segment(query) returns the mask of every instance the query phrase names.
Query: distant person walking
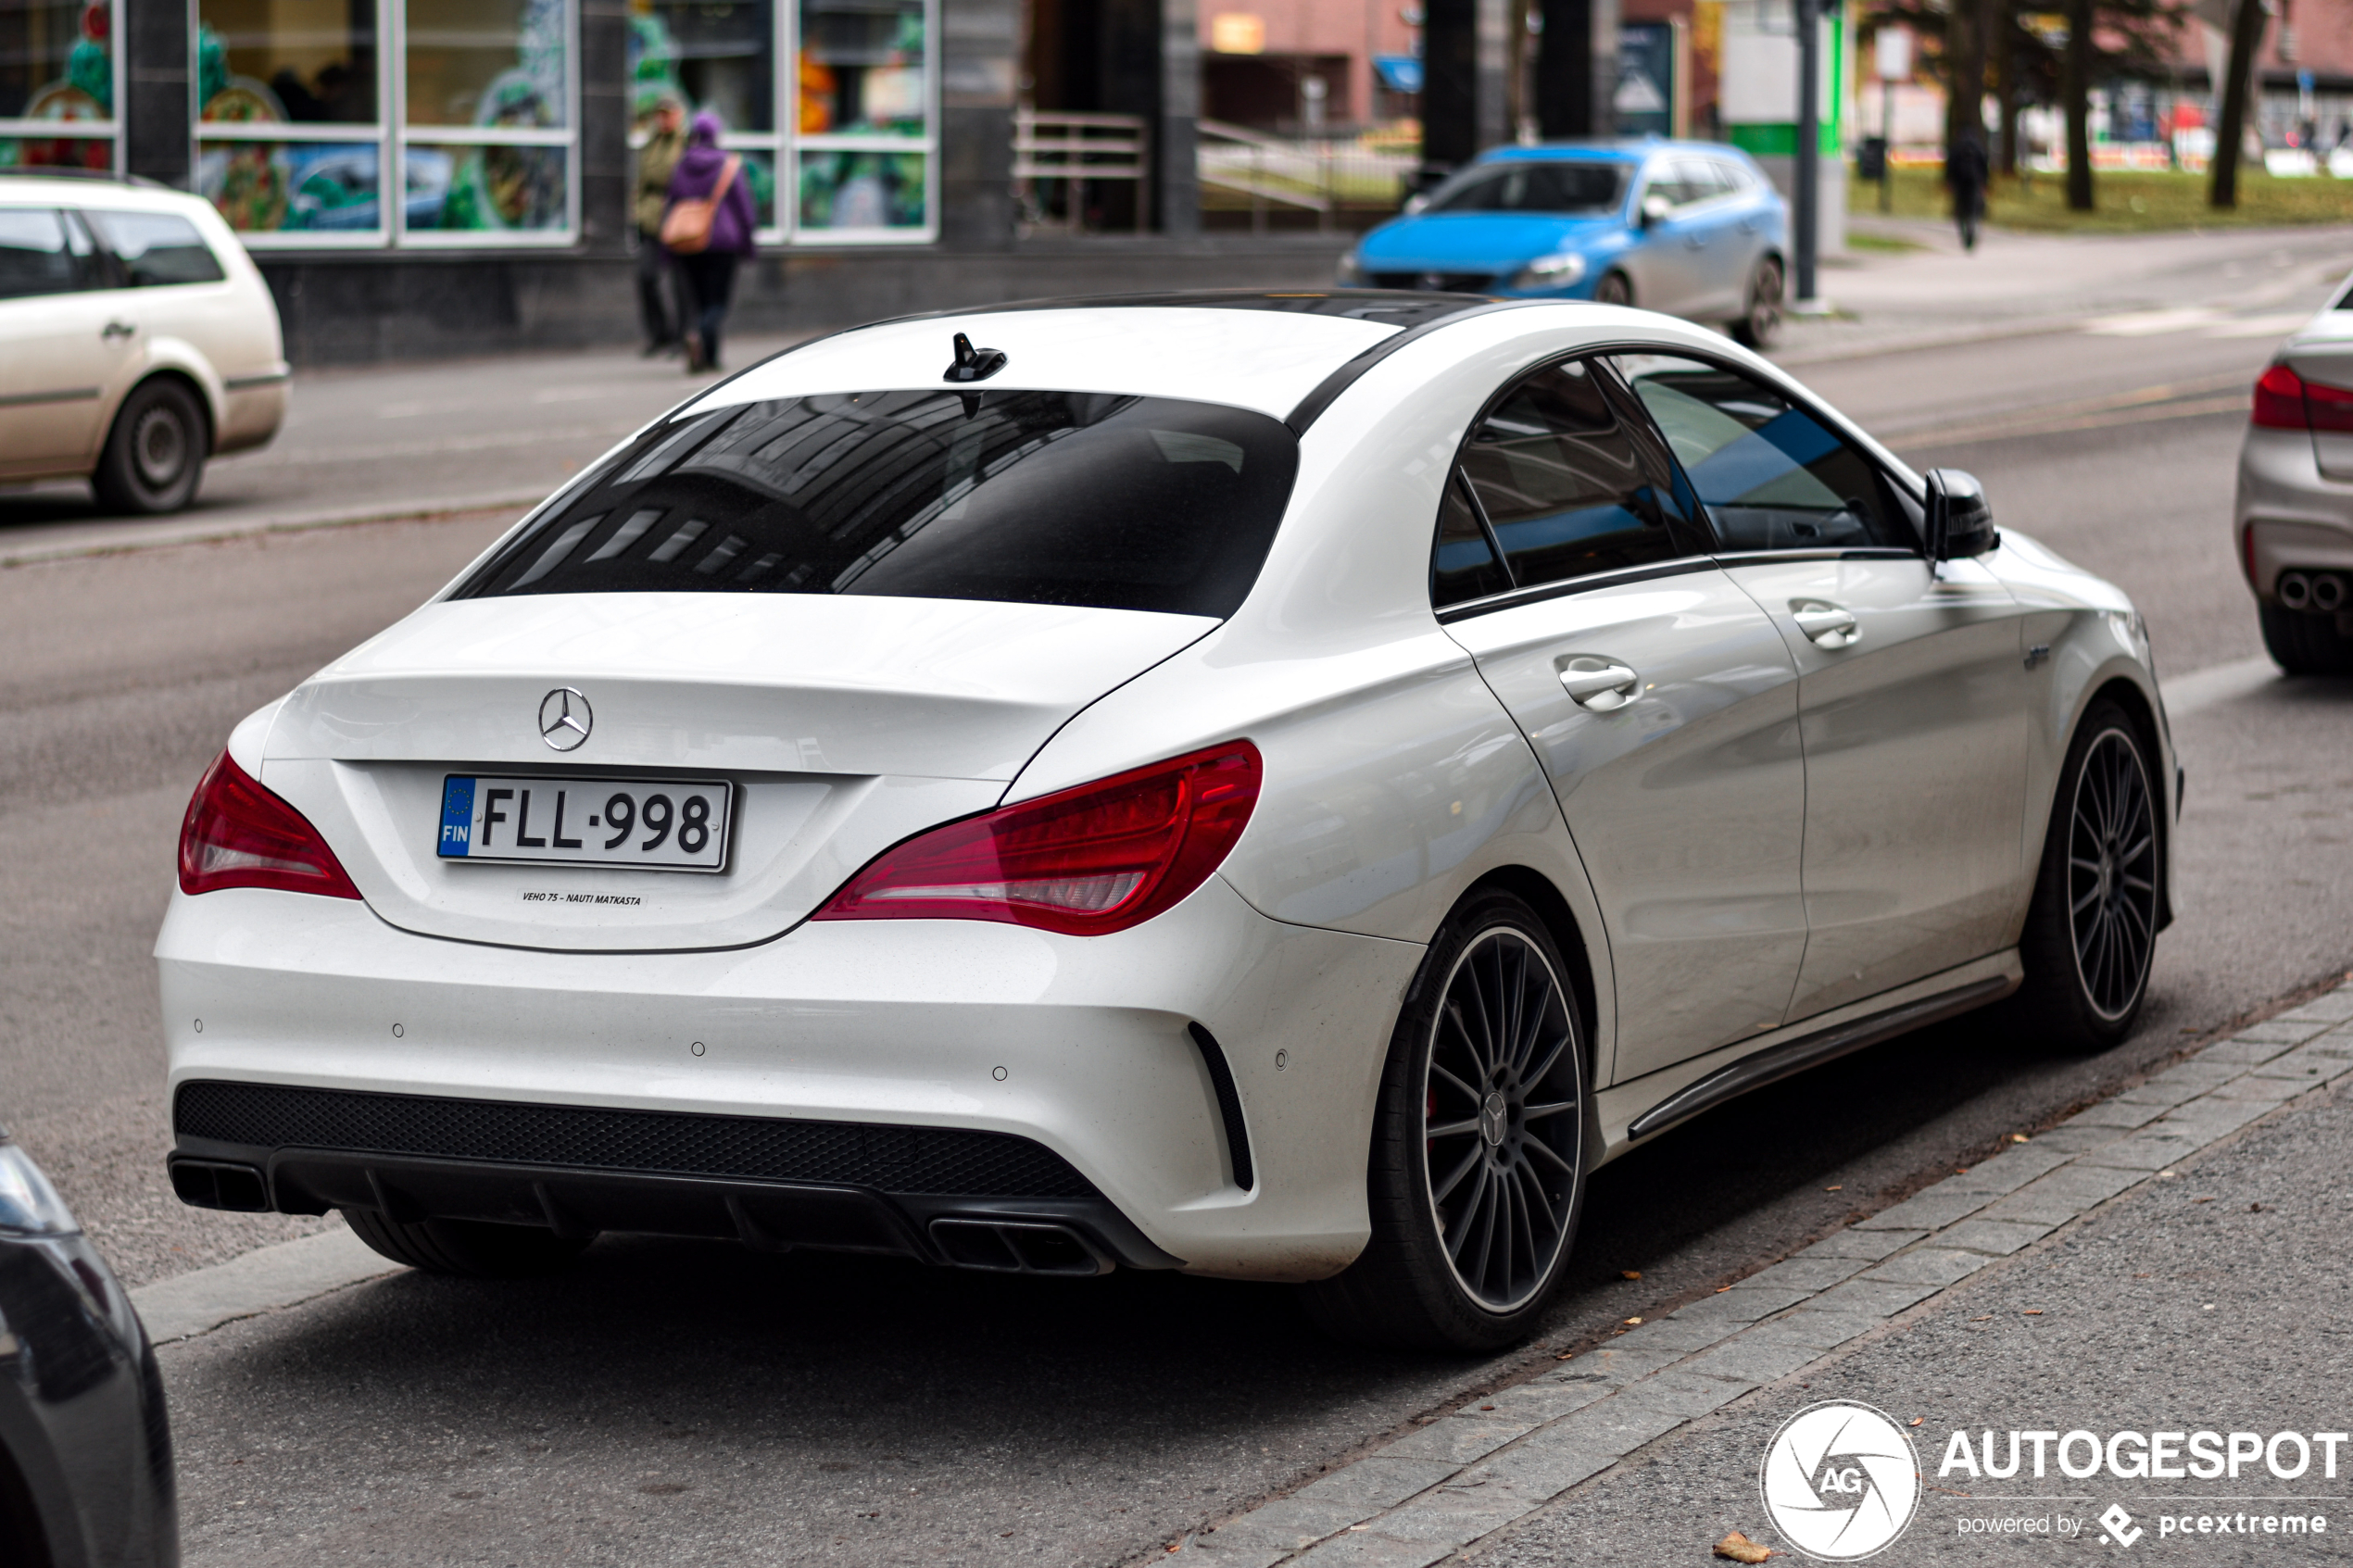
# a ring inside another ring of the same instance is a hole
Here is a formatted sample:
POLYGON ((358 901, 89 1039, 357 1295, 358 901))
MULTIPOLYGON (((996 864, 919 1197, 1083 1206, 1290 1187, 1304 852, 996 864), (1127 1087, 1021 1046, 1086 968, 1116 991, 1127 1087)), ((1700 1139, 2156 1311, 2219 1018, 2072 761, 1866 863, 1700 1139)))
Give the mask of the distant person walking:
POLYGON ((676 97, 665 95, 656 108, 648 142, 637 154, 633 217, 637 232, 636 283, 648 358, 681 346, 684 308, 673 307, 674 281, 672 257, 659 236, 667 211, 670 180, 686 146, 684 107, 676 97))
POLYGON ((1951 193, 1955 218, 1965 250, 1974 251, 1980 221, 1983 216, 1989 165, 1986 150, 1975 131, 1966 131, 1947 148, 1944 176, 1951 193))
POLYGON ((693 373, 720 369, 722 331, 738 263, 753 253, 758 211, 741 169, 741 159, 717 148, 721 127, 717 117, 705 110, 693 118, 687 146, 671 178, 661 236, 687 283, 695 312, 688 338, 688 371, 693 373))

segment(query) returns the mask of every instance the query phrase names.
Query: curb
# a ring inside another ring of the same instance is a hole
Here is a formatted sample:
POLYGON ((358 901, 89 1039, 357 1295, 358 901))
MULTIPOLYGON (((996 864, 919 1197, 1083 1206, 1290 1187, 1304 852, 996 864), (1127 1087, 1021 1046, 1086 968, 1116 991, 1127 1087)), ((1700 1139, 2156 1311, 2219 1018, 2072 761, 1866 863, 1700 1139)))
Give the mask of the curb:
POLYGON ((1765 1386, 1785 1378, 2116 1198, 2226 1140, 2250 1123, 2310 1090, 2353 1077, 2353 985, 2346 985, 2240 1032, 2160 1073, 1731 1286, 1619 1335, 1563 1366, 1432 1423, 1297 1490, 1172 1547, 1237 1568, 1339 1568, 1342 1564, 1423 1568, 1518 1522, 1652 1442, 1765 1386))
POLYGON ((206 1334, 233 1321, 295 1306, 326 1294, 401 1270, 400 1266, 372 1251, 349 1230, 338 1229, 261 1248, 223 1263, 144 1286, 127 1293, 152 1341, 158 1347, 206 1334))
POLYGON ((208 520, 127 525, 115 532, 14 547, 0 544, 0 570, 48 561, 144 551, 151 549, 377 522, 434 521, 484 511, 521 510, 546 499, 546 493, 454 497, 405 506, 371 505, 345 510, 268 514, 239 520, 208 520))

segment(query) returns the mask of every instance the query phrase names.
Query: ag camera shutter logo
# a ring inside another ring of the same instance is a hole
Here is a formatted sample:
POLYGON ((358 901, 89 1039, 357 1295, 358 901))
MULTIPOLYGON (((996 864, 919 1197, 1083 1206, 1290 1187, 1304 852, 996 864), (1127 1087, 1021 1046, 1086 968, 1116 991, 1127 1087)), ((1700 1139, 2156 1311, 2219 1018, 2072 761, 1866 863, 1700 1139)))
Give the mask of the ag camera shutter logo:
POLYGON ((1814 1404, 1784 1422, 1768 1446, 1759 1474, 1763 1506, 1783 1537, 1801 1553, 1819 1561, 1850 1562, 1870 1557, 1894 1542, 1910 1524, 1921 1497, 1919 1462, 1907 1434, 1882 1411, 1859 1402, 1837 1400, 1814 1404))

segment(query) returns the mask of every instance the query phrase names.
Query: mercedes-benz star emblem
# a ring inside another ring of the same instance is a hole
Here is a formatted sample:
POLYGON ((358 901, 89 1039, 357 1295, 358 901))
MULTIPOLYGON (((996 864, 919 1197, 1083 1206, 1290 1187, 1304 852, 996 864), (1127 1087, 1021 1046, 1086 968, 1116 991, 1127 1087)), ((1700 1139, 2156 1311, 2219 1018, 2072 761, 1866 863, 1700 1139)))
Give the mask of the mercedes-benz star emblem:
POLYGON ((560 686, 547 694, 538 709, 538 727, 542 739, 553 749, 563 753, 575 749, 587 739, 593 723, 593 714, 587 700, 577 689, 560 686))

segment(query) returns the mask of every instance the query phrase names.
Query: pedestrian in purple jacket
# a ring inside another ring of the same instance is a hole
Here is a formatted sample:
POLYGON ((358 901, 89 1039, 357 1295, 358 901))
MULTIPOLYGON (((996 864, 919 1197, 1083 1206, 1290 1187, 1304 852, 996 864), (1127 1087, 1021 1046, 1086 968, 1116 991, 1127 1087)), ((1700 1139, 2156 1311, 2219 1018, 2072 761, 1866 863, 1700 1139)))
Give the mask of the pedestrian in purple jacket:
POLYGON ((694 116, 687 145, 671 178, 667 197, 672 209, 683 201, 711 200, 724 178, 727 183, 712 216, 706 247, 675 258, 694 303, 696 324, 689 339, 688 370, 691 373, 719 369, 721 331, 730 302, 735 273, 740 260, 753 254, 758 212, 739 157, 723 152, 716 144, 722 129, 718 117, 707 110, 694 116))

